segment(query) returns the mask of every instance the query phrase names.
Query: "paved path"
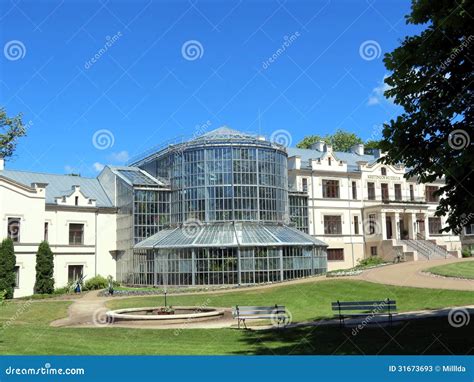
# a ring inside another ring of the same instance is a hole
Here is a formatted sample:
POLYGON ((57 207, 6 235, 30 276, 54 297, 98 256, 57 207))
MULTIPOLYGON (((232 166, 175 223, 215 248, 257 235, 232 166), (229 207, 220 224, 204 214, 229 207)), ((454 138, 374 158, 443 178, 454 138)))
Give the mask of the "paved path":
POLYGON ((474 261, 471 257, 470 259, 447 259, 424 261, 408 262, 382 267, 370 269, 355 277, 356 279, 378 283, 401 286, 441 289, 459 290, 474 291, 474 280, 460 279, 436 276, 431 274, 422 272, 422 270, 430 268, 435 266, 448 264, 457 262, 474 261))

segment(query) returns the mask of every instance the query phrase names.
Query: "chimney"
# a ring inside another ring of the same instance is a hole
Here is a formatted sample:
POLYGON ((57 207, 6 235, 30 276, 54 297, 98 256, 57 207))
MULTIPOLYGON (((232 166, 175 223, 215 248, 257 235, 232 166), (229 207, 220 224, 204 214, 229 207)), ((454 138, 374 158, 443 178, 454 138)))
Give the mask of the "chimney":
POLYGON ((331 153, 333 148, 332 149, 332 145, 328 144, 325 144, 324 151, 329 152, 327 153, 331 153))
POLYGON ((310 149, 320 151, 325 151, 325 147, 326 145, 324 141, 317 141, 310 145, 310 149))
POLYGON ((373 149, 372 151, 372 155, 377 159, 379 159, 382 155, 382 153, 380 149, 373 149))
POLYGON ((4 162, 4 158, 0 158, 0 170, 4 170, 5 169, 4 162))
POLYGON ((358 155, 364 155, 364 144, 356 144, 351 147, 351 152, 358 155))

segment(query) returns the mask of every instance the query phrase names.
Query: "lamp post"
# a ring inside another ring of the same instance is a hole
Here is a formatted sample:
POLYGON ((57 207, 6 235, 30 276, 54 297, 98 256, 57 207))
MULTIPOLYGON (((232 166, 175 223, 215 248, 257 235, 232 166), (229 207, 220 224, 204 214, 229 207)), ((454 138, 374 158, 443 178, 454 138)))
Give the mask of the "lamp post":
POLYGON ((167 306, 167 291, 165 288, 164 293, 164 299, 165 309, 167 306))

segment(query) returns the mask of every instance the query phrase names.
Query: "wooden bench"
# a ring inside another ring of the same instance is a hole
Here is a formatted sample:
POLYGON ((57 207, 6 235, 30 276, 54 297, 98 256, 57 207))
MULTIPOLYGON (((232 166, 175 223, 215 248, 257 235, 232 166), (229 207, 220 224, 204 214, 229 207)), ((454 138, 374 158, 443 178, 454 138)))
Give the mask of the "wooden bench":
POLYGON ((395 300, 385 299, 387 300, 369 301, 356 301, 348 302, 346 301, 342 302, 340 301, 332 302, 332 310, 338 312, 336 314, 339 318, 341 327, 345 325, 344 318, 375 316, 387 315, 389 318, 390 325, 392 325, 392 315, 396 313, 397 308, 395 300))
POLYGON ((246 320, 253 319, 270 319, 277 323, 278 327, 281 324, 285 325, 288 320, 288 315, 285 306, 276 305, 272 306, 240 306, 236 305, 232 312, 233 318, 238 320, 238 327, 240 330, 240 324, 242 321, 246 329, 246 320))

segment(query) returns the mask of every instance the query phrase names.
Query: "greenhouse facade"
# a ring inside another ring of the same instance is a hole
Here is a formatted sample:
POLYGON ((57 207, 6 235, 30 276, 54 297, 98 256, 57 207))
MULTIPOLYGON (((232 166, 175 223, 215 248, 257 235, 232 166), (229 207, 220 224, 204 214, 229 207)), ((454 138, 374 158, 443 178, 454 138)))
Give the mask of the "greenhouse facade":
MULTIPOLYGON (((326 245, 294 226, 290 226, 287 168, 287 155, 285 147, 256 136, 241 133, 224 127, 183 143, 167 146, 133 163, 131 167, 157 181, 153 184, 143 185, 136 181, 131 193, 143 195, 139 203, 134 196, 133 217, 125 226, 133 225, 133 231, 141 233, 133 235, 133 250, 126 250, 117 263, 122 282, 132 285, 208 285, 247 284, 287 280, 326 272, 326 245), (155 199, 161 208, 161 214, 153 205, 155 199), (169 206, 169 210, 163 213, 163 206, 169 206), (151 194, 148 198, 142 194, 147 191, 151 194), (148 237, 144 239, 144 232, 148 232, 148 237)), ((123 214, 126 221, 129 214, 123 214)))

